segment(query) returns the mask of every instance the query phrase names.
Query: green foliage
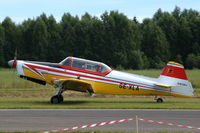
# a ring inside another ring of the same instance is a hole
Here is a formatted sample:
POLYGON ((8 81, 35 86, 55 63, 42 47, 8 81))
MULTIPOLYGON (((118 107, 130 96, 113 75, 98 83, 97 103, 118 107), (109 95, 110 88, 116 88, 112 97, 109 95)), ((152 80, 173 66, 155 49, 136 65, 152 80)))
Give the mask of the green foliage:
POLYGON ((135 16, 132 20, 128 18, 124 14, 117 11, 104 12, 100 18, 94 17, 87 13, 86 13, 81 17, 73 16, 69 13, 65 13, 62 17, 60 22, 57 22, 53 16, 47 16, 44 13, 35 19, 30 19, 26 20, 21 24, 16 25, 8 16, 0 24, 0 67, 7 66, 7 61, 13 59, 16 48, 18 52, 18 59, 55 62, 59 62, 64 58, 68 56, 75 56, 94 60, 101 61, 115 68, 120 67, 126 69, 132 68, 133 69, 159 68, 163 67, 168 60, 174 60, 184 64, 189 68, 199 68, 200 42, 200 16, 199 12, 191 9, 185 9, 182 11, 179 7, 175 7, 174 11, 170 12, 164 12, 160 9, 155 13, 152 19, 144 19, 144 21, 140 23, 135 16))
POLYGON ((3 48, 5 41, 4 29, 3 28, 1 24, 0 26, 0 67, 4 66, 4 62, 5 64, 4 59, 4 53, 3 48))
POLYGON ((188 68, 192 69, 195 68, 199 68, 200 70, 200 55, 197 55, 197 56, 193 54, 189 54, 186 60, 186 64, 188 68))
POLYGON ((135 49, 134 51, 130 51, 129 56, 130 54, 130 58, 129 63, 130 69, 142 69, 147 68, 148 64, 148 61, 146 57, 143 52, 142 52, 138 50, 136 51, 135 49))
POLYGON ((18 31, 17 27, 12 21, 9 17, 6 17, 2 23, 2 26, 4 30, 4 34, 3 33, 1 33, 3 38, 3 34, 4 35, 4 39, 3 48, 4 53, 3 57, 4 55, 4 60, 6 61, 10 59, 11 59, 10 57, 12 56, 12 60, 14 56, 14 52, 18 44, 19 44, 18 31))
POLYGON ((142 52, 143 50, 146 56, 147 56, 150 63, 150 68, 159 68, 162 66, 163 62, 166 62, 169 58, 169 45, 165 36, 165 35, 159 26, 154 22, 151 20, 148 19, 144 20, 142 27, 143 34, 143 38, 141 46, 142 46, 142 52))
POLYGON ((47 49, 48 45, 47 40, 48 35, 47 31, 47 27, 44 21, 40 18, 39 17, 36 21, 36 22, 33 28, 33 35, 34 37, 32 41, 34 42, 31 42, 35 45, 32 46, 33 59, 35 60, 39 60, 44 61, 48 58, 46 57, 47 55, 47 49))

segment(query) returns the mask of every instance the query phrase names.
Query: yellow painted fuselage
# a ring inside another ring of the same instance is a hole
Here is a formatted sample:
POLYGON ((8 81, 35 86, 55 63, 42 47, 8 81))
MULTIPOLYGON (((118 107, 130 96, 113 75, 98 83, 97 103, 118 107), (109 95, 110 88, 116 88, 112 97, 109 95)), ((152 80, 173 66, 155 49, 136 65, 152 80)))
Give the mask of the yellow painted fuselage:
MULTIPOLYGON (((53 85, 54 81, 61 80, 71 81, 73 80, 78 82, 90 84, 92 88, 94 93, 99 94, 103 94, 124 95, 154 95, 152 96, 159 95, 164 95, 182 97, 189 97, 184 95, 172 93, 170 87, 160 87, 155 85, 156 82, 154 78, 148 78, 141 76, 125 73, 112 70, 109 74, 105 76, 101 76, 89 74, 81 72, 74 71, 50 67, 40 65, 38 69, 38 67, 34 68, 31 68, 38 65, 36 64, 31 64, 32 67, 26 67, 22 67, 24 75, 24 76, 43 81, 49 84, 53 85)), ((81 86, 78 88, 67 88, 66 86, 65 90, 69 89, 77 91, 81 90, 86 91, 87 88, 81 88, 81 86)))

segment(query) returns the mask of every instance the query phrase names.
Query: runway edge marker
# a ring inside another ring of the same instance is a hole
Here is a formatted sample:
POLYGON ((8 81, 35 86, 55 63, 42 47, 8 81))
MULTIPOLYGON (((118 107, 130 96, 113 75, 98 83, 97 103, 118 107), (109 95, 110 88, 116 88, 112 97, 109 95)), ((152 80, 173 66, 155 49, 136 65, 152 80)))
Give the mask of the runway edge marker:
POLYGON ((51 133, 63 131, 66 131, 78 129, 89 128, 100 126, 109 125, 113 124, 120 123, 128 121, 134 120, 134 118, 130 118, 128 119, 114 120, 115 121, 103 122, 94 124, 90 124, 81 126, 76 126, 71 128, 67 128, 55 130, 40 132, 41 133, 51 133))
POLYGON ((190 126, 186 126, 178 124, 171 123, 167 122, 157 121, 153 120, 149 120, 140 118, 137 118, 141 121, 153 123, 164 125, 173 126, 179 127, 183 128, 194 129, 200 130, 200 127, 190 126))
POLYGON ((178 124, 171 123, 167 122, 158 121, 145 119, 136 117, 137 118, 132 118, 117 120, 106 122, 97 123, 93 124, 84 125, 80 126, 76 126, 71 128, 67 128, 55 130, 47 131, 39 132, 42 133, 52 133, 56 132, 67 131, 79 129, 90 128, 100 126, 110 125, 113 124, 125 122, 133 120, 137 120, 135 119, 146 122, 159 124, 163 125, 174 126, 183 128, 194 129, 200 130, 200 127, 190 126, 186 126, 178 124))

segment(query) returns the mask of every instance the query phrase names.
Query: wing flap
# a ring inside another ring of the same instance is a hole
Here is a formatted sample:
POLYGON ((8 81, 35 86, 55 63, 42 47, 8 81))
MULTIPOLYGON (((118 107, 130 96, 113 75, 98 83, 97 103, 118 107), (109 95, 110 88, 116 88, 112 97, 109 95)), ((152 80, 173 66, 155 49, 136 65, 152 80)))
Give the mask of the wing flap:
POLYGON ((53 85, 55 88, 62 84, 62 89, 65 90, 71 90, 83 92, 92 91, 92 87, 91 84, 88 83, 77 79, 69 79, 71 80, 65 79, 58 79, 60 80, 55 80, 53 83, 53 85))

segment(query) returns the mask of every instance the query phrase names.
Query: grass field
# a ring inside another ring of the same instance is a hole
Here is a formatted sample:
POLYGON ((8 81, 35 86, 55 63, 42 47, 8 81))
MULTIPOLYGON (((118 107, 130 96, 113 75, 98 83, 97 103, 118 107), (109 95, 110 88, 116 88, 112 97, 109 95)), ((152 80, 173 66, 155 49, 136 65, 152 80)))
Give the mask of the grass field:
MULTIPOLYGON (((64 103, 58 105, 54 105, 50 104, 49 100, 51 96, 55 95, 56 91, 54 88, 48 85, 46 86, 39 85, 16 77, 16 73, 14 69, 0 69, 0 108, 4 109, 9 108, 104 108, 102 109, 109 108, 123 108, 140 109, 138 108, 146 109, 144 108, 151 109, 155 109, 157 108, 162 109, 166 108, 171 109, 200 109, 200 100, 199 96, 200 92, 200 70, 188 70, 187 72, 189 80, 190 80, 195 88, 195 98, 180 98, 164 97, 164 103, 160 104, 154 102, 153 97, 137 96, 113 96, 107 95, 109 96, 98 95, 95 97, 88 97, 88 95, 83 93, 75 92, 68 91, 63 94, 65 99, 64 103)), ((135 71, 131 70, 127 70, 127 72, 153 77, 158 77, 162 70, 141 70, 135 71)))
POLYGON ((198 98, 185 99, 171 98, 167 97, 164 103, 157 103, 153 100, 153 96, 152 98, 146 97, 148 98, 115 98, 89 98, 85 97, 77 98, 69 98, 65 97, 65 101, 61 104, 53 105, 49 102, 49 98, 41 98, 43 97, 37 98, 18 98, 14 97, 16 98, 0 98, 0 108, 3 109, 34 109, 32 108, 38 109, 42 109, 44 108, 49 109, 53 108, 58 109, 200 109, 200 99, 198 98))

